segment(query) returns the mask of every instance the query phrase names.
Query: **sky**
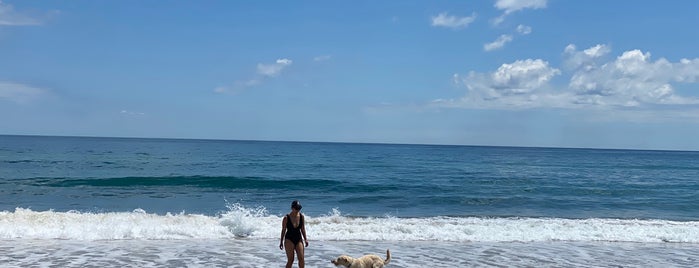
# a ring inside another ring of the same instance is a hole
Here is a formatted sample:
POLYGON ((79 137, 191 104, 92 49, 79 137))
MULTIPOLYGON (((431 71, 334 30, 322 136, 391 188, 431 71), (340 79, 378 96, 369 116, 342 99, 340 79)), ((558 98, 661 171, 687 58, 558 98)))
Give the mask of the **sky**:
POLYGON ((0 134, 345 142, 683 150, 699 150, 699 0, 633 1, 508 0, 453 1, 184 1, 0 0, 0 134))

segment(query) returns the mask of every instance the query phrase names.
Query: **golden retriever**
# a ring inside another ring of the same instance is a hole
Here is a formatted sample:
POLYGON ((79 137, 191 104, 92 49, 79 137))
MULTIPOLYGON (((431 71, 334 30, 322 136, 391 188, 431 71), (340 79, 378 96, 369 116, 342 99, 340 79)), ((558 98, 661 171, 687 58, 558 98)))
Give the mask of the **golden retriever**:
POLYGON ((363 256, 359 258, 353 258, 346 255, 342 255, 335 259, 330 262, 337 266, 343 266, 349 268, 381 268, 385 265, 389 263, 391 259, 391 255, 389 250, 386 251, 387 258, 384 261, 381 257, 372 254, 363 256))

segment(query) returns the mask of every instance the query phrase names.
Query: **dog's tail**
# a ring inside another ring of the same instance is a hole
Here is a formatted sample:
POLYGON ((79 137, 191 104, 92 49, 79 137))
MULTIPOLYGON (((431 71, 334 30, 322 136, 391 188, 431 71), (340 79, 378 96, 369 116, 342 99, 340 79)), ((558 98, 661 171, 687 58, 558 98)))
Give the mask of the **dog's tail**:
POLYGON ((388 264, 390 262, 391 258, 390 250, 388 248, 386 254, 387 254, 387 258, 384 260, 384 264, 388 264))

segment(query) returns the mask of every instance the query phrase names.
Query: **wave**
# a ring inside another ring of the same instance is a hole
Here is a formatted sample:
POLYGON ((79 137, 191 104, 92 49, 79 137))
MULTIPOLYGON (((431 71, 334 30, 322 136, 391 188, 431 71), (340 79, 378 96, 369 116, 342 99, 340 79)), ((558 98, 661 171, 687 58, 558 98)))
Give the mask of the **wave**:
POLYGON ((119 187, 142 186, 188 186, 206 188, 211 188, 234 189, 240 188, 259 189, 275 189, 279 188, 283 189, 299 187, 299 185, 317 187, 335 186, 341 183, 330 180, 320 180, 302 179, 282 180, 268 179, 260 177, 243 177, 221 176, 166 176, 164 177, 125 177, 103 178, 37 178, 25 179, 25 183, 37 186, 60 187, 78 187, 82 186, 101 187, 119 187))
MULTIPOLYGON (((308 237, 313 240, 408 241, 502 242, 571 241, 653 242, 699 243, 699 221, 685 221, 609 219, 511 218, 445 217, 411 218, 381 217, 376 218, 344 216, 335 208, 330 214, 314 217, 306 216, 308 237)), ((238 204, 231 204, 228 210, 215 216, 183 213, 158 215, 139 209, 129 212, 98 213, 71 211, 66 212, 46 211, 35 211, 23 208, 0 212, 0 239, 135 240, 208 239, 278 239, 282 217, 268 214, 264 207, 246 208, 238 204)))

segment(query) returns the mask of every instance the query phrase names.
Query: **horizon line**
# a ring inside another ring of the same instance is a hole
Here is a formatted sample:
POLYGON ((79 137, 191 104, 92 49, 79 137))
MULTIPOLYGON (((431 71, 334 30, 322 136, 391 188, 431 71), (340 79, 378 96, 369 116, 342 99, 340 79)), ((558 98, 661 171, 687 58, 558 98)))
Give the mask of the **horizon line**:
POLYGON ((0 136, 33 137, 75 138, 113 139, 133 139, 156 140, 179 140, 202 141, 261 142, 299 143, 316 143, 339 144, 352 144, 375 145, 407 145, 416 146, 473 147, 523 148, 538 149, 563 149, 586 150, 608 150, 631 151, 688 152, 699 152, 699 150, 683 149, 650 149, 628 148, 615 148, 593 147, 573 147, 537 146, 515 145, 465 144, 426 143, 383 142, 340 141, 324 141, 302 140, 275 140, 253 139, 235 139, 213 138, 198 138, 176 137, 147 137, 125 136, 106 136, 84 135, 58 135, 36 134, 0 134, 0 136))

